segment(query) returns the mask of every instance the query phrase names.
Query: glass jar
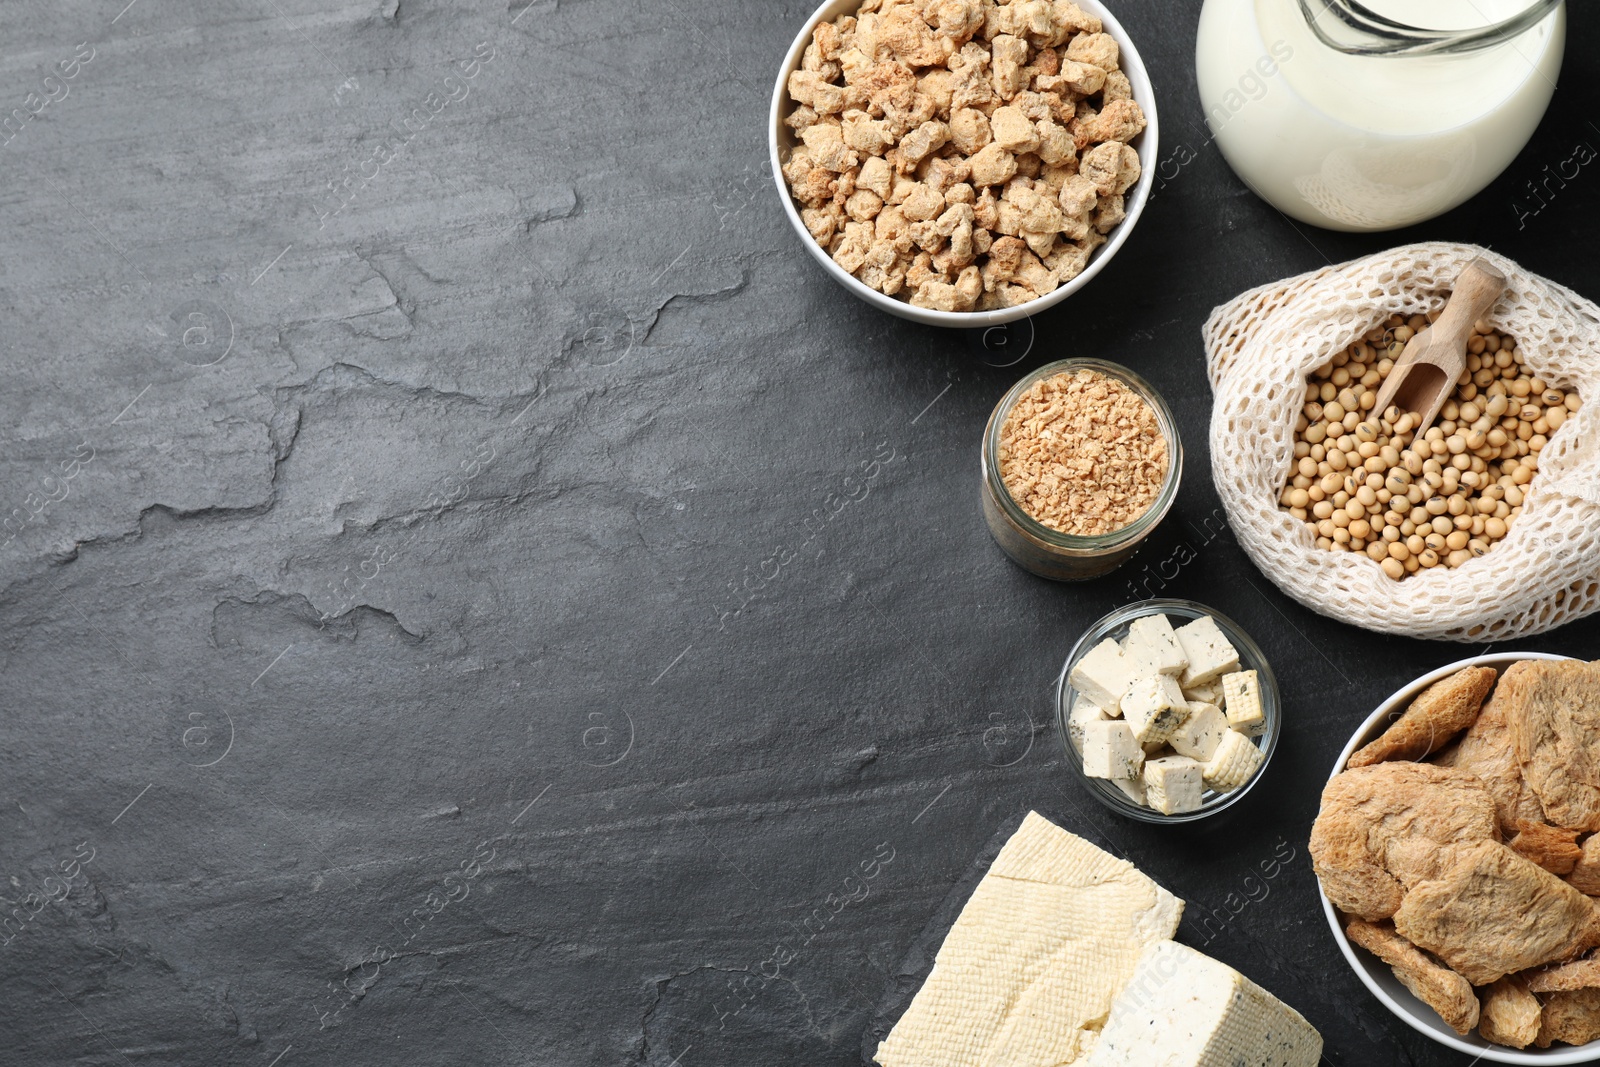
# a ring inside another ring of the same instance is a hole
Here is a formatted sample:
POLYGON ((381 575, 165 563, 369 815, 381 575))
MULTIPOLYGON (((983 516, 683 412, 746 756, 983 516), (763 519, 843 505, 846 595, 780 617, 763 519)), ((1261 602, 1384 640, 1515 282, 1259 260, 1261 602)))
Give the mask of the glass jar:
MULTIPOLYGON (((1393 229, 1440 215, 1481 191, 1510 164, 1533 134, 1554 92, 1565 44, 1565 7, 1558 0, 1204 0, 1197 37, 1196 68, 1200 97, 1214 140, 1235 172, 1258 195, 1296 219, 1327 228, 1356 231, 1393 229)), ((1172 175, 1195 154, 1180 146, 1181 155, 1162 161, 1172 175)))
POLYGON ((992 412, 981 445, 983 515, 996 542, 1016 564, 1041 577, 1064 581, 1089 579, 1106 574, 1128 559, 1167 513, 1176 497, 1182 471, 1182 448, 1176 424, 1168 405, 1149 383, 1127 368, 1104 360, 1081 358, 1048 363, 1025 376, 1004 395, 992 412), (1037 382, 1061 374, 1087 369, 1117 380, 1131 388, 1154 411, 1168 450, 1168 469, 1157 498, 1145 512, 1128 525, 1101 536, 1082 536, 1063 533, 1039 523, 1012 498, 1001 477, 998 457, 1001 429, 1009 412, 1022 395, 1037 382))

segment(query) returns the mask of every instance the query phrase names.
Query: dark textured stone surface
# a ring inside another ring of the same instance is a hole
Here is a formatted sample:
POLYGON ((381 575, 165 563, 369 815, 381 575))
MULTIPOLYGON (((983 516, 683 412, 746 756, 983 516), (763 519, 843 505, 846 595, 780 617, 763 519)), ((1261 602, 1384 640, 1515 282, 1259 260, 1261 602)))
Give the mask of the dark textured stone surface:
MULTIPOLYGON (((95 51, 59 98, 0 150, 0 292, 7 330, 0 393, 0 514, 58 495, 0 555, 0 877, 8 901, 54 895, 0 950, 0 1062, 7 1064, 852 1064, 893 975, 995 832, 1031 807, 1132 860, 1201 909, 1229 908, 1283 841, 1296 858, 1205 946, 1296 1005, 1327 1035, 1329 1064, 1466 1064, 1394 1021, 1351 976, 1323 925, 1304 848, 1321 778, 1355 722, 1408 677, 1476 650, 1382 639, 1315 617, 1269 586, 1212 520, 1200 324, 1211 307, 1249 286, 1420 236, 1478 240, 1593 296, 1600 179, 1586 169, 1518 228, 1517 190, 1600 134, 1591 124, 1600 20, 1578 5, 1562 90, 1533 144, 1494 187, 1451 216, 1398 235, 1346 236, 1294 227, 1247 193, 1206 141, 1191 75, 1196 4, 1121 3, 1158 85, 1166 143, 1198 153, 1159 193, 1124 251, 1085 292, 1037 320, 1037 343, 1020 365, 986 367, 962 337, 890 319, 845 296, 801 251, 766 172, 764 123, 771 77, 808 7, 801 3, 407 0, 29 3, 0 5, 0 108, 18 107, 82 41, 95 51), (1131 824, 1097 808, 1064 771, 1049 718, 1049 685, 1082 627, 1130 597, 1131 570, 1079 588, 1048 585, 1012 568, 990 543, 977 507, 977 435, 996 397, 1026 368, 1069 353, 1113 357, 1151 377, 1177 408, 1191 459, 1180 504, 1134 569, 1188 541, 1199 553, 1164 590, 1210 603, 1247 625, 1273 656, 1287 696, 1287 730, 1266 782, 1224 817, 1172 832, 1131 824), (429 93, 462 93, 380 167, 373 151, 429 93), (780 552, 794 557, 743 607, 733 590, 780 552), (833 492, 855 497, 827 522, 807 521, 833 492), (377 170, 369 186, 335 197, 328 183, 377 170)), ((1584 622, 1525 646, 1595 657, 1600 625, 1584 622)))

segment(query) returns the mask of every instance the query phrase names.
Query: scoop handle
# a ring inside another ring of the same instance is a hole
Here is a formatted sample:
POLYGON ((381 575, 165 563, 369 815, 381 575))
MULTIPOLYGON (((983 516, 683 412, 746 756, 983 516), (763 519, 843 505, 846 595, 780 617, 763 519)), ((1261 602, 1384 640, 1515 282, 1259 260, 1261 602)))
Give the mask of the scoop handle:
POLYGON ((1497 268, 1480 258, 1470 262, 1457 279, 1451 296, 1442 314, 1432 325, 1432 347, 1435 352, 1464 350, 1474 326, 1495 304, 1506 288, 1508 278, 1497 268))

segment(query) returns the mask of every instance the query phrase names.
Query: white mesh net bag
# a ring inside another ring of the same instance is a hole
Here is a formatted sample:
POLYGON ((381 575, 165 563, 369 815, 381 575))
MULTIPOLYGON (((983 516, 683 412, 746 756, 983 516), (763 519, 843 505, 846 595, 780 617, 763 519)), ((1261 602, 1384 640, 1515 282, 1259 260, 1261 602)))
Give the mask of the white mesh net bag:
POLYGON ((1255 564, 1285 593, 1320 613, 1371 630, 1435 639, 1485 643, 1544 632, 1600 608, 1600 425, 1600 308, 1575 293, 1478 246, 1422 242, 1252 289, 1213 311, 1204 328, 1208 370, 1215 397, 1210 436, 1214 480, 1236 537, 1255 564), (1519 516, 1502 542, 1458 568, 1436 567, 1395 582, 1366 554, 1317 549, 1312 533, 1277 504, 1292 458, 1294 430, 1309 374, 1395 312, 1407 316, 1440 310, 1460 270, 1480 254, 1507 274, 1509 288, 1487 317, 1494 326, 1514 338, 1530 369, 1556 389, 1575 390, 1586 403, 1550 437, 1519 516))

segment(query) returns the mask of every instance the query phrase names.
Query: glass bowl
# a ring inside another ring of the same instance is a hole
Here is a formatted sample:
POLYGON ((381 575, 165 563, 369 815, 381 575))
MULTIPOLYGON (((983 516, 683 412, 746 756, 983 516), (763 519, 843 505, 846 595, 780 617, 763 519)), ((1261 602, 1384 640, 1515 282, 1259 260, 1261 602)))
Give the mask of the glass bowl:
POLYGON ((1068 761, 1087 791, 1104 805, 1121 815, 1140 821, 1156 824, 1189 822, 1210 816, 1238 802, 1264 775, 1277 744, 1281 728, 1281 703, 1276 679, 1265 656, 1257 644, 1231 619, 1201 604, 1183 599, 1152 599, 1130 604, 1111 612, 1092 625, 1073 647, 1058 679, 1056 709, 1058 731, 1068 761), (1135 803, 1108 781, 1084 776, 1081 755, 1069 736, 1068 721, 1076 701, 1083 698, 1067 682, 1072 669, 1087 652, 1107 638, 1124 639, 1133 620, 1153 614, 1165 614, 1182 624, 1209 615, 1239 654, 1241 670, 1257 670, 1266 732, 1254 740, 1263 754, 1263 762, 1253 777, 1237 789, 1222 794, 1206 788, 1199 809, 1170 816, 1135 803))
POLYGON ((992 411, 981 445, 982 502, 985 519, 997 544, 1015 563, 1038 576, 1061 581, 1084 580, 1104 575, 1126 561, 1166 515, 1175 500, 1182 475, 1183 451, 1176 422, 1165 400, 1148 382, 1125 366, 1087 357, 1050 362, 1025 376, 1010 389, 992 411), (1124 383, 1152 408, 1168 449, 1168 471, 1158 495, 1147 511, 1126 526, 1099 536, 1082 536, 1063 533, 1039 523, 1017 503, 1003 483, 998 455, 1002 428, 1011 409, 1033 384, 1062 373, 1071 373, 1087 369, 1124 383))

